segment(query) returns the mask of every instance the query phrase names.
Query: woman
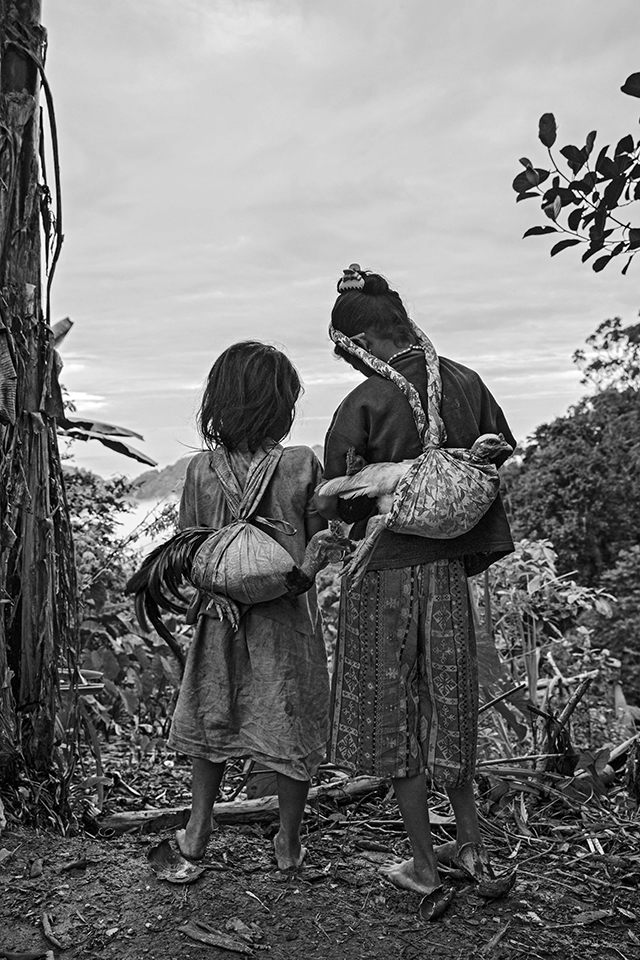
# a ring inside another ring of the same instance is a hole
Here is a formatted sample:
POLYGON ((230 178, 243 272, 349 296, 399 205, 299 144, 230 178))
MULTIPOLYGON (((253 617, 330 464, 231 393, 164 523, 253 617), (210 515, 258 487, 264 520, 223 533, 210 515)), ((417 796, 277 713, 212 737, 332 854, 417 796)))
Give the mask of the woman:
MULTIPOLYGON (((429 823, 427 773, 447 789, 456 820, 456 842, 441 853, 442 858, 471 852, 474 863, 484 859, 473 790, 476 755, 478 694, 476 650, 467 579, 514 549, 507 519, 499 496, 473 529, 454 539, 444 540, 384 531, 379 537, 360 585, 344 580, 332 696, 330 760, 357 773, 391 777, 414 857, 384 868, 385 876, 397 886, 423 894, 421 912, 424 919, 437 919, 451 900, 441 886, 429 823)), ((501 433, 514 448, 515 442, 500 408, 476 372, 452 361, 437 357, 428 339, 413 325, 400 298, 383 277, 352 264, 340 280, 330 330, 336 353, 367 377, 343 401, 334 416, 326 438, 324 478, 343 476, 354 463, 397 462, 418 457, 423 449, 414 414, 402 383, 413 384, 431 427, 441 417, 446 435, 444 447, 469 447, 483 433, 501 433)), ((317 497, 319 511, 326 517, 353 522, 352 537, 361 537, 374 505, 372 499, 344 500, 317 497)))

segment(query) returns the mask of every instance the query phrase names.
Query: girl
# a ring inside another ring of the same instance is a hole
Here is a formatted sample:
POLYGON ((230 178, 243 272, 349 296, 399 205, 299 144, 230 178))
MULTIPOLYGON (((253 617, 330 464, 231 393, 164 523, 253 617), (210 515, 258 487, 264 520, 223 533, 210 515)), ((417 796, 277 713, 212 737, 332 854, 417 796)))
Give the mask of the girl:
MULTIPOLYGON (((199 613, 195 638, 190 649, 169 738, 170 747, 193 758, 191 815, 186 828, 175 834, 180 852, 189 859, 201 859, 210 835, 212 811, 228 757, 250 757, 276 771, 281 826, 273 842, 279 870, 299 868, 306 854, 300 839, 300 828, 310 780, 325 752, 328 708, 328 670, 314 587, 303 595, 242 607, 238 630, 205 609, 199 613)), ((301 385, 296 369, 280 351, 262 342, 246 341, 230 346, 215 362, 209 374, 198 418, 198 429, 209 450, 196 455, 189 463, 180 506, 180 527, 203 526, 219 528, 232 520, 220 479, 228 469, 243 489, 248 476, 271 474, 255 513, 276 523, 264 528, 300 563, 310 537, 327 525, 312 506, 313 492, 321 477, 321 466, 310 448, 302 446, 283 448, 278 442, 290 432, 301 385)))
MULTIPOLYGON (((442 889, 430 832, 425 769, 447 789, 456 819, 458 841, 440 853, 473 863, 484 860, 473 792, 477 730, 477 669, 474 634, 466 579, 514 549, 508 524, 499 496, 475 527, 455 539, 441 540, 384 531, 377 542, 361 586, 356 590, 347 577, 343 582, 331 719, 330 760, 354 772, 391 777, 414 857, 389 866, 384 873, 395 885, 423 894, 421 912, 424 919, 434 919, 444 911, 450 897, 442 889)), ((420 346, 401 299, 384 278, 352 264, 340 280, 330 330, 338 354, 368 377, 348 395, 334 415, 325 444, 325 479, 347 474, 347 463, 359 457, 366 463, 412 460, 423 452, 411 405, 393 378, 393 370, 417 389, 420 404, 428 416, 440 414, 446 430, 446 447, 470 447, 481 434, 501 432, 509 443, 516 446, 502 412, 477 374, 420 346)), ((322 514, 355 523, 350 536, 361 537, 374 501, 364 497, 354 500, 316 499, 322 514)))

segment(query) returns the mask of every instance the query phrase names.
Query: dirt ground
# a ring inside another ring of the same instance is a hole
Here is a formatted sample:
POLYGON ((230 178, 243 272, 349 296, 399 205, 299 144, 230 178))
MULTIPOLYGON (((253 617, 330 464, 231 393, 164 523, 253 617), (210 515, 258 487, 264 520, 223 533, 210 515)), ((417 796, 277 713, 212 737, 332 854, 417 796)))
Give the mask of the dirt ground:
MULTIPOLYGON (((0 839, 0 957, 60 957, 69 960, 185 960, 232 957, 235 952, 192 940, 180 929, 193 920, 234 938, 235 951, 258 957, 263 951, 274 960, 282 958, 370 958, 374 960, 432 958, 495 958, 499 960, 564 958, 638 960, 640 951, 640 854, 601 854, 561 839, 562 827, 555 843, 513 836, 506 847, 487 837, 498 871, 518 865, 517 884, 505 897, 491 901, 479 897, 475 885, 457 877, 446 879, 457 891, 452 905, 441 920, 426 925, 418 916, 419 896, 396 890, 378 875, 378 866, 391 852, 406 857, 407 846, 392 808, 384 825, 371 817, 357 822, 347 807, 329 814, 310 809, 306 818, 308 860, 297 876, 279 874, 270 851, 274 824, 219 826, 213 836, 204 862, 207 868, 192 885, 175 885, 156 878, 147 860, 148 849, 173 832, 156 835, 127 835, 105 841, 86 835, 66 837, 10 825, 0 839)), ((604 822, 600 830, 601 847, 618 846, 604 822)), ((638 841, 639 822, 625 824, 624 835, 638 841)))

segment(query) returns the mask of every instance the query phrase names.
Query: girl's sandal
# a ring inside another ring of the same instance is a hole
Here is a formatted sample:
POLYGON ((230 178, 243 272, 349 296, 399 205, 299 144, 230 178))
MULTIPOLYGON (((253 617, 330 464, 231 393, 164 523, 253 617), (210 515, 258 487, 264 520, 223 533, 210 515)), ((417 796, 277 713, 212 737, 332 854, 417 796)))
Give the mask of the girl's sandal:
POLYGON ((441 918, 453 900, 455 893, 452 887, 447 890, 441 885, 432 891, 422 899, 419 908, 419 914, 422 920, 429 922, 435 921, 441 918))
POLYGON ((176 845, 181 856, 186 860, 190 862, 196 863, 200 861, 204 858, 205 849, 208 842, 208 837, 203 848, 203 852, 198 855, 188 855, 183 849, 181 843, 181 839, 184 839, 185 835, 185 829, 178 829, 175 834, 175 839, 176 845))

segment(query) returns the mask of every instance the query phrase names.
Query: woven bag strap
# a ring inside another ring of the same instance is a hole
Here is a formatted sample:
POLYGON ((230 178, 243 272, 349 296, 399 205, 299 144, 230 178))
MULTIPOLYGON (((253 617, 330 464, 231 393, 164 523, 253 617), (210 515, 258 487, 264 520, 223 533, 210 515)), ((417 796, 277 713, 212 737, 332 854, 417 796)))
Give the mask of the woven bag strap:
POLYGON ((334 328, 332 324, 329 325, 329 335, 333 342, 340 346, 348 353, 357 357, 377 373, 396 384, 402 391, 410 404, 416 427, 423 449, 441 446, 446 439, 446 432, 440 412, 442 396, 442 384, 438 356, 431 341, 415 323, 410 320, 412 329, 424 354, 427 371, 427 400, 428 416, 423 407, 418 392, 414 386, 396 370, 387 363, 369 353, 348 337, 334 328))
POLYGON ((253 455, 243 490, 233 470, 229 453, 224 447, 217 447, 213 452, 212 465, 220 484, 230 511, 236 520, 246 520, 254 513, 278 465, 283 452, 282 446, 275 444, 267 448, 261 448, 253 455))

